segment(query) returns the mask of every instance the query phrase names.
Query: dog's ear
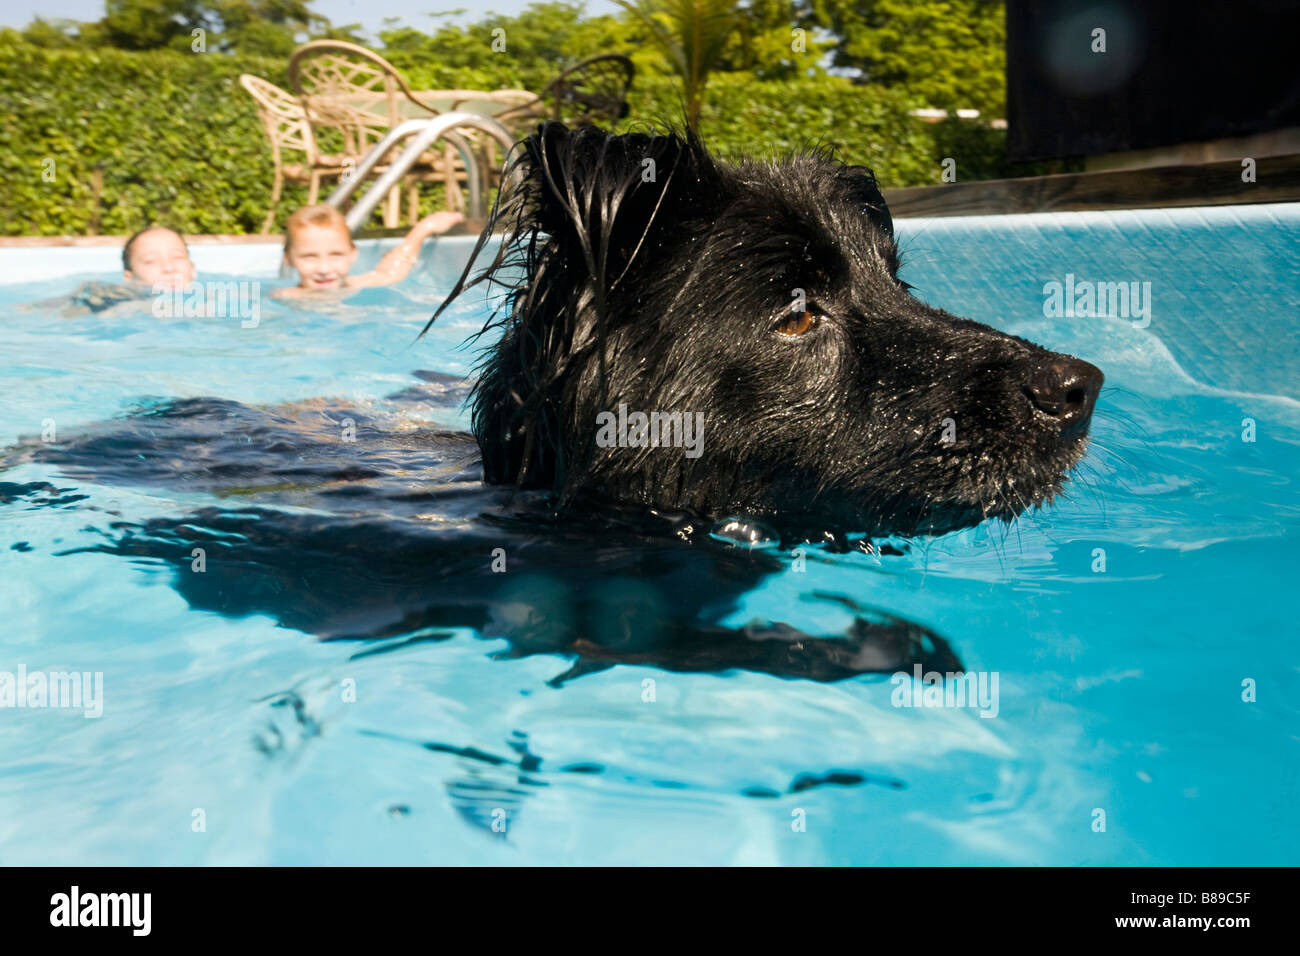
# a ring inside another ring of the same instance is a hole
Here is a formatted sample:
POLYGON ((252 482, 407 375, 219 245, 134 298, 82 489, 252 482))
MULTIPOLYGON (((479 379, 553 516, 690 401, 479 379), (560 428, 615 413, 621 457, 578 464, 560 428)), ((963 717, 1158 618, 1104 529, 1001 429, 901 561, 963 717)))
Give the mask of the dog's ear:
POLYGON ((549 120, 516 146, 503 175, 499 197, 460 277, 420 334, 424 335, 457 296, 482 282, 523 292, 546 272, 546 285, 564 285, 574 295, 586 289, 597 297, 597 315, 605 318, 604 298, 618 286, 642 249, 654 248, 653 234, 683 227, 691 219, 707 219, 723 200, 722 176, 695 134, 611 134, 589 125, 568 129, 561 123, 549 120), (471 279, 492 238, 504 235, 491 260, 471 279), (516 286, 510 277, 521 275, 528 280, 516 286))
POLYGON ((862 206, 863 211, 884 232, 892 239, 894 235, 892 217, 873 171, 867 167, 846 165, 843 169, 852 195, 862 206))
POLYGON ((505 173, 497 205, 459 280, 425 329, 465 290, 482 282, 507 290, 507 299, 483 329, 498 329, 501 337, 485 355, 473 396, 473 428, 482 450, 486 481, 544 487, 563 487, 573 436, 566 428, 565 405, 584 369, 603 367, 603 346, 620 310, 609 306, 612 299, 633 292, 643 277, 637 265, 652 262, 663 240, 715 216, 726 201, 724 176, 693 134, 611 134, 591 126, 569 129, 557 122, 544 123, 518 146, 505 173), (496 233, 502 234, 491 262, 473 280, 469 277, 475 261, 496 233))
POLYGON ((703 214, 719 200, 716 166, 694 135, 611 134, 589 125, 571 129, 558 122, 547 122, 526 139, 520 164, 529 185, 530 210, 534 226, 583 260, 598 294, 613 291, 641 249, 651 243, 655 232, 703 214))

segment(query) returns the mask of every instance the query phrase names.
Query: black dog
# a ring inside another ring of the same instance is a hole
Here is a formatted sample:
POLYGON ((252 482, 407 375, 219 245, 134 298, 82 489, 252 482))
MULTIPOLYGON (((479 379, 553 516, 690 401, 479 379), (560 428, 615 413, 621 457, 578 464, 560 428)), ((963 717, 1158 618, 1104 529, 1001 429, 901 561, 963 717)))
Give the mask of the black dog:
POLYGON ((890 215, 872 174, 819 153, 779 163, 717 164, 694 136, 609 135, 590 126, 572 131, 550 122, 528 138, 512 170, 519 185, 493 217, 510 234, 489 268, 471 283, 468 268, 450 298, 481 280, 511 288, 500 343, 489 352, 474 397, 474 425, 488 482, 556 489, 563 505, 591 496, 718 517, 736 513, 761 517, 801 535, 839 528, 874 534, 944 533, 993 517, 1007 519, 1051 499, 1081 456, 1102 373, 1092 365, 921 304, 901 280, 890 215), (598 442, 597 416, 621 408, 703 418, 707 442, 698 457, 636 441, 621 446, 598 442))
MULTIPOLYGON (((354 409, 261 409, 210 399, 173 402, 24 455, 51 463, 64 475, 107 483, 163 485, 238 497, 246 505, 110 526, 97 550, 164 563, 190 604, 232 615, 263 613, 321 637, 386 641, 378 649, 448 638, 456 627, 510 640, 513 654, 561 653, 578 659, 566 677, 622 662, 710 672, 735 667, 821 680, 902 668, 960 671, 960 660, 937 634, 842 595, 809 595, 852 609, 857 621, 844 636, 817 636, 771 621, 737 629, 719 626, 743 594, 786 566, 784 556, 722 542, 710 531, 767 528, 787 547, 810 540, 830 550, 873 546, 851 535, 941 533, 993 517, 1006 519, 1050 499, 1080 456, 1102 373, 1089 365, 923 305, 900 282, 890 216, 871 174, 816 153, 777 164, 720 165, 690 136, 613 135, 547 123, 525 142, 506 177, 515 183, 493 215, 508 236, 487 268, 470 280, 489 228, 448 301, 480 281, 509 287, 472 399, 475 437, 396 431, 354 409), (339 443, 335 422, 356 421, 356 442, 339 443), (191 570, 196 546, 208 556, 204 573, 191 570)), ((41 485, 10 487, 8 496, 35 506, 68 507, 75 498, 41 485)), ((433 388, 395 399, 459 401, 454 385, 425 374, 433 388)))

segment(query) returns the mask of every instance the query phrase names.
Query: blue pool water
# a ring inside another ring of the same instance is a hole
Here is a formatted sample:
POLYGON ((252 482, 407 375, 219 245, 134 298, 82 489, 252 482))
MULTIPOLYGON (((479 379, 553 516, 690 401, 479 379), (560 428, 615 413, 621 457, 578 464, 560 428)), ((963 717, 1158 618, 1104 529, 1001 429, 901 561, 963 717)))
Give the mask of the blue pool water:
MULTIPOLYGON (((918 543, 900 555, 810 553, 745 594, 727 622, 784 621, 814 635, 843 633, 854 615, 833 594, 885 609, 943 634, 970 670, 998 676, 997 716, 966 708, 897 708, 887 674, 822 683, 738 670, 690 675, 625 664, 551 687, 570 662, 552 654, 504 659, 502 645, 469 632, 362 657, 355 642, 324 642, 265 613, 232 617, 191 605, 158 563, 95 550, 121 524, 276 501, 270 489, 219 495, 209 488, 100 480, 29 455, 52 422, 56 442, 171 398, 210 397, 257 405, 355 408, 409 428, 466 426, 465 413, 413 372, 467 373, 474 355, 458 346, 484 319, 480 301, 468 296, 419 343, 413 340, 469 251, 465 240, 442 239, 428 249, 418 277, 321 313, 264 301, 256 329, 233 318, 157 319, 144 311, 66 318, 18 307, 112 275, 115 249, 0 250, 0 440, 0 561, 0 670, 103 672, 103 716, 66 709, 0 707, 0 864, 482 863, 1297 864, 1300 838, 1291 814, 1300 793, 1300 685, 1293 600, 1300 536, 1300 204, 1199 210, 900 221, 906 277, 927 301, 1092 361, 1108 375, 1093 428, 1095 443, 1067 497, 1043 513, 918 543), (1150 319, 1044 315, 1045 283, 1150 281, 1150 319)), ((194 248, 199 273, 279 284, 273 245, 194 248)))

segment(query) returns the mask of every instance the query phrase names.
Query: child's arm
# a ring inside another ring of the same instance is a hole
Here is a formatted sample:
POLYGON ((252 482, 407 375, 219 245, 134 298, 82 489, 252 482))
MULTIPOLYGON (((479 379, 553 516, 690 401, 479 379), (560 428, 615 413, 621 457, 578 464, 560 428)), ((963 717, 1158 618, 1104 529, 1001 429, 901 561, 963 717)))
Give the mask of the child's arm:
POLYGON ((385 255, 373 271, 347 280, 349 287, 367 287, 387 285, 401 281, 408 275, 418 258, 420 246, 428 236, 445 232, 453 225, 464 218, 459 212, 440 211, 425 217, 415 224, 399 244, 385 255))

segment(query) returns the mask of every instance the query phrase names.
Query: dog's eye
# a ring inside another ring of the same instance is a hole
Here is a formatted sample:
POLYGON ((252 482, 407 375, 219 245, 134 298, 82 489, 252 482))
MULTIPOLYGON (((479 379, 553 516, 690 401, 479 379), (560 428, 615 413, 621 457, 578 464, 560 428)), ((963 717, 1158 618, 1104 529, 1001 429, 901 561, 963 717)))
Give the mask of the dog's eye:
POLYGON ((817 317, 813 312, 805 310, 800 312, 793 312, 781 320, 775 327, 775 331, 781 335, 793 337, 803 335, 815 327, 817 323, 817 317))

